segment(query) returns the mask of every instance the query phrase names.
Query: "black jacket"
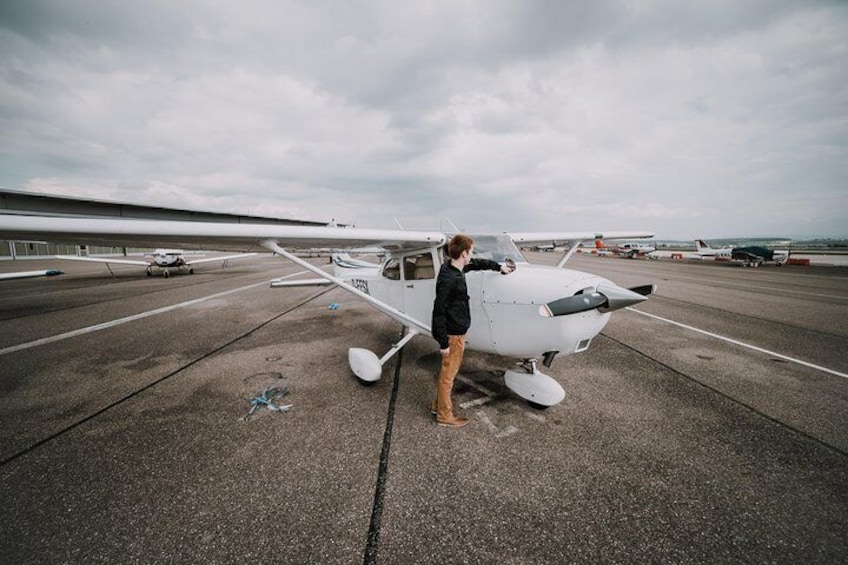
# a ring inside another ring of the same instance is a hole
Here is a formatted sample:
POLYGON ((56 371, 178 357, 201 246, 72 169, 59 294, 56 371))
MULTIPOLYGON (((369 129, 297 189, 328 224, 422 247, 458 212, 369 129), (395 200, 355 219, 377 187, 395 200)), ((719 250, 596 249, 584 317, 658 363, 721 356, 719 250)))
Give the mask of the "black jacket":
POLYGON ((436 297, 434 303, 431 326, 433 336, 439 344, 441 349, 445 349, 449 347, 448 335, 465 335, 471 324, 469 304, 469 300, 464 272, 476 270, 494 270, 499 271, 501 267, 497 262, 484 259, 472 259, 462 272, 453 266, 449 259, 441 266, 436 285, 436 297))

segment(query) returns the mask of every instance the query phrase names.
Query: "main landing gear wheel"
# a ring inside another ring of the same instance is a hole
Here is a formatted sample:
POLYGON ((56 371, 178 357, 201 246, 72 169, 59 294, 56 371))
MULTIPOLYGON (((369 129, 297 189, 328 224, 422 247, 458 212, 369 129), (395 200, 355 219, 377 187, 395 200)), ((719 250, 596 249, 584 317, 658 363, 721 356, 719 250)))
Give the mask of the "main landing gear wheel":
POLYGON ((170 271, 167 269, 165 269, 163 273, 163 277, 166 278, 166 279, 170 277, 170 271))
POLYGON ((527 402, 530 407, 538 411, 548 410, 547 409, 551 407, 550 406, 539 404, 535 402, 531 401, 528 400, 527 402))
POLYGON ((358 383, 364 387, 371 387, 378 381, 369 381, 361 378, 355 375, 354 376, 355 378, 358 383))
POLYGON ((382 371, 382 366, 379 358, 370 350, 359 348, 350 348, 348 354, 349 364, 357 380, 365 386, 371 386, 380 379, 382 371))

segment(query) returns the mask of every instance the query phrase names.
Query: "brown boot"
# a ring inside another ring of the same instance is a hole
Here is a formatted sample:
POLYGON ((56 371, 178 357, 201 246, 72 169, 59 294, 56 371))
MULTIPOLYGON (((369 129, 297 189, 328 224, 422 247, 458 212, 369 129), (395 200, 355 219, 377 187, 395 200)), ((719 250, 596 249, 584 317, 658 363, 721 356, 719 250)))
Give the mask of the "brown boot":
POLYGON ((465 418, 459 417, 455 415, 451 414, 449 418, 445 419, 441 419, 437 418, 437 422, 439 426, 454 427, 462 427, 468 424, 469 420, 465 418))

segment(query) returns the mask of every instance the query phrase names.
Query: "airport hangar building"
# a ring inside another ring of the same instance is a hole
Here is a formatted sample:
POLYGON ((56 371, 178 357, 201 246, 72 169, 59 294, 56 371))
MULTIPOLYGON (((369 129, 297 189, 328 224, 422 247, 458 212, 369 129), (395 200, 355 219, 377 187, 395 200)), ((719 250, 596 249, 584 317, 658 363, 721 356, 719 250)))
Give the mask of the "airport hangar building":
MULTIPOLYGON (((214 222, 314 226, 326 226, 327 222, 310 221, 225 213, 185 210, 71 197, 60 195, 40 194, 4 189, 0 189, 0 214, 34 215, 64 217, 95 217, 208 222, 214 222)), ((63 244, 40 241, 0 241, 0 260, 10 260, 48 258, 57 255, 104 255, 121 256, 149 252, 153 249, 141 248, 109 247, 63 244)))

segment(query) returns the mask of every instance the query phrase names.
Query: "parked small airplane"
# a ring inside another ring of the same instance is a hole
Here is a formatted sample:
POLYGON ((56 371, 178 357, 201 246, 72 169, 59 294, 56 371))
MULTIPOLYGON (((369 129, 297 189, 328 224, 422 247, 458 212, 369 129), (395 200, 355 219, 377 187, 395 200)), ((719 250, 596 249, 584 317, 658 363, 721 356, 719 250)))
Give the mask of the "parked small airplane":
POLYGON ((225 263, 230 260, 255 256, 257 253, 251 253, 199 259, 187 259, 183 251, 178 249, 166 249, 158 248, 150 255, 145 256, 145 260, 136 260, 120 258, 61 255, 56 256, 57 259, 67 260, 96 262, 110 264, 136 265, 145 267, 147 276, 152 276, 154 268, 161 269, 164 277, 168 279, 173 271, 178 272, 187 269, 189 274, 194 274, 194 266, 199 264, 219 261, 225 263))
POLYGON ((657 249, 653 246, 645 243, 633 242, 627 242, 610 246, 608 246, 599 238, 595 240, 595 245, 598 255, 614 255, 632 259, 638 257, 643 257, 648 256, 657 249))
MULTIPOLYGON (((440 232, 304 226, 78 218, 0 215, 0 239, 33 239, 107 245, 149 246, 155 242, 186 248, 246 252, 263 251, 276 253, 318 276, 300 284, 333 284, 365 301, 403 326, 406 334, 381 357, 364 348, 349 348, 348 359, 354 375, 365 383, 379 380, 384 364, 418 334, 429 335, 438 266, 442 264, 447 236, 440 232), (337 256, 332 274, 293 254, 292 249, 330 248, 338 250, 380 246, 387 254, 380 265, 337 256)), ((505 385, 535 406, 546 407, 562 402, 566 392, 554 379, 538 370, 537 359, 549 367, 556 356, 586 351, 595 336, 606 326, 611 312, 643 301, 655 288, 649 285, 627 289, 594 274, 563 268, 580 243, 605 236, 591 232, 558 232, 550 233, 510 233, 475 236, 475 255, 503 263, 515 262, 517 269, 507 277, 491 271, 471 272, 466 276, 473 322, 467 337, 467 349, 521 359, 521 369, 505 371, 505 385), (516 246, 544 244, 569 247, 556 266, 529 264, 516 246)), ((653 238, 649 232, 616 232, 604 234, 611 239, 653 238)))
POLYGON ((751 246, 731 248, 731 247, 716 249, 712 248, 702 239, 695 239, 697 254, 701 257, 713 257, 720 260, 729 260, 741 262, 743 266, 750 267, 758 267, 765 262, 773 262, 778 266, 785 264, 789 258, 789 251, 783 250, 772 250, 762 246, 751 246))

